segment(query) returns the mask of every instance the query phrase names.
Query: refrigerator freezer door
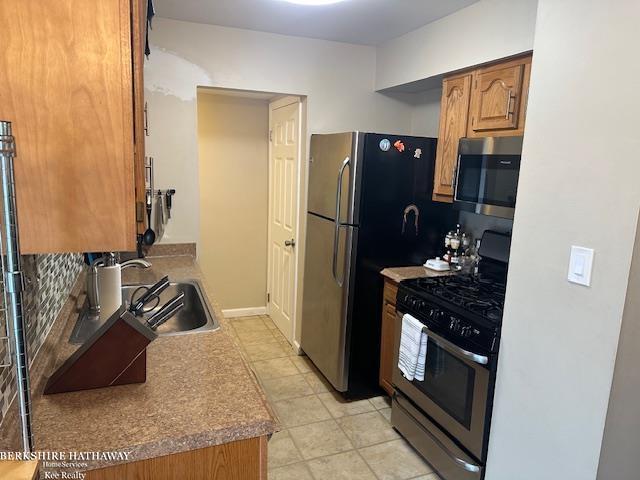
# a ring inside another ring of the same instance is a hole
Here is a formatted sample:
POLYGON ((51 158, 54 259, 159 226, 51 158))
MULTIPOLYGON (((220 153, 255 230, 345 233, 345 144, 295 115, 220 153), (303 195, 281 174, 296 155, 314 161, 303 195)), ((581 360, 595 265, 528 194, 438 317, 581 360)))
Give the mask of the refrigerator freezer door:
POLYGON ((357 224, 356 182, 358 165, 357 157, 361 148, 361 134, 350 132, 335 134, 314 134, 311 138, 308 197, 308 211, 327 218, 334 220, 338 211, 340 212, 339 223, 357 224), (340 208, 337 210, 337 200, 340 196, 340 208))
POLYGON ((348 386, 349 336, 348 320, 349 314, 348 310, 352 268, 351 263, 356 254, 352 247, 355 243, 358 229, 347 225, 340 228, 337 247, 338 266, 335 277, 332 266, 334 253, 334 222, 312 214, 307 215, 307 235, 301 335, 301 347, 317 367, 338 391, 346 391, 348 386))

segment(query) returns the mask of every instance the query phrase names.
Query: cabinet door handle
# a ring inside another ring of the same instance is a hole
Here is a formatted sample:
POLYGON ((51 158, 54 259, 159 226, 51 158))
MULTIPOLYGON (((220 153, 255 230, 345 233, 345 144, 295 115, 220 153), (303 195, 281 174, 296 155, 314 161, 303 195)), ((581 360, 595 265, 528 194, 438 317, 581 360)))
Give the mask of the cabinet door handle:
POLYGON ((505 119, 507 119, 507 121, 512 113, 511 110, 512 91, 511 88, 508 92, 507 104, 506 108, 506 112, 505 119))
POLYGON ((295 247, 296 244, 295 239, 290 239, 292 240, 285 240, 284 245, 290 247, 295 247))

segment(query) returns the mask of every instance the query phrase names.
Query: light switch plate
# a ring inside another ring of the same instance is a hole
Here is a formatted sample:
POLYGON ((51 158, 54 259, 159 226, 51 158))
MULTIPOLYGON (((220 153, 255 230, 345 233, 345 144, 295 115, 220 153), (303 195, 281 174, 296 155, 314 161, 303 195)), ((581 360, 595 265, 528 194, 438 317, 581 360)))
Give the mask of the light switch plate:
POLYGON ((590 286, 594 254, 594 249, 576 246, 572 246, 569 265, 568 278, 569 282, 586 286, 590 286))

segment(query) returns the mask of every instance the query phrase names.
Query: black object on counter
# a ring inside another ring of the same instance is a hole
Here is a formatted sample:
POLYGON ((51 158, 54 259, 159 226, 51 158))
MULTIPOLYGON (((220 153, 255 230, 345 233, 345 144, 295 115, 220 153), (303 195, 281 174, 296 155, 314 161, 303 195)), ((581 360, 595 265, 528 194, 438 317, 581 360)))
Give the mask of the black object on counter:
POLYGON ((133 292, 131 299, 131 303, 129 307, 129 311, 136 316, 141 316, 146 312, 144 308, 147 304, 157 299, 156 307, 159 303, 159 295, 170 285, 168 277, 167 275, 155 284, 147 289, 145 293, 140 296, 139 298, 135 299, 137 292, 146 288, 143 286, 133 292))
POLYGON ((157 328, 168 320, 185 306, 183 301, 185 294, 181 292, 170 300, 148 319, 147 323, 151 329, 156 330, 157 328))

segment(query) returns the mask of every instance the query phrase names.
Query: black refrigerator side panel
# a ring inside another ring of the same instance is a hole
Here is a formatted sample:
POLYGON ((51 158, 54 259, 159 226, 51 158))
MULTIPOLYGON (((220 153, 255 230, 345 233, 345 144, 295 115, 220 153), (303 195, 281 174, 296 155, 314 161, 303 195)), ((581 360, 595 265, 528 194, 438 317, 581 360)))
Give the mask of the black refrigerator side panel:
POLYGON ((359 238, 357 252, 351 338, 350 393, 354 397, 378 394, 383 281, 380 271, 385 267, 396 266, 419 265, 429 258, 442 254, 441 246, 446 232, 454 226, 457 217, 450 204, 440 204, 432 201, 436 140, 427 138, 366 134, 365 139, 361 175, 359 238), (389 141, 391 147, 386 151, 380 148, 386 144, 385 139, 389 141), (394 146, 399 139, 403 144, 394 146), (416 210, 412 205, 418 210, 416 230, 416 210))

